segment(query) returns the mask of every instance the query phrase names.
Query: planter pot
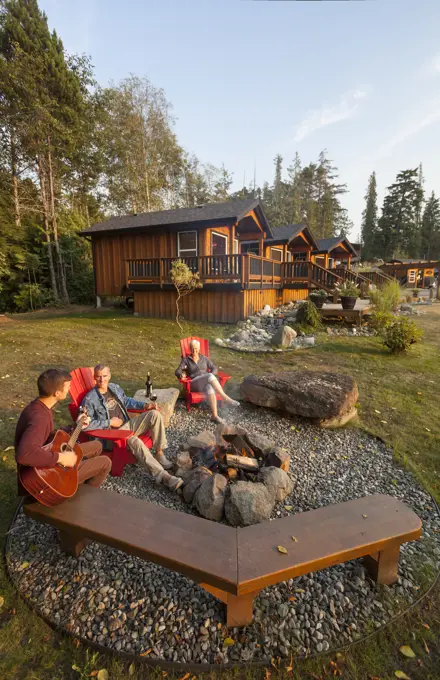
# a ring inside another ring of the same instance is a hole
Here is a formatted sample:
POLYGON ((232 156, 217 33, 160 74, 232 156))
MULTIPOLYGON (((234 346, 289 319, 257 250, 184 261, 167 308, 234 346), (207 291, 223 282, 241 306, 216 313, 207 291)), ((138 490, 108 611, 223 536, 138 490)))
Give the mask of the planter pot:
POLYGON ((320 296, 309 296, 309 298, 318 309, 321 309, 323 306, 326 300, 327 299, 320 296))
POLYGON ((342 308, 345 310, 351 310, 355 308, 356 302, 358 298, 354 296, 341 296, 341 300, 342 308))

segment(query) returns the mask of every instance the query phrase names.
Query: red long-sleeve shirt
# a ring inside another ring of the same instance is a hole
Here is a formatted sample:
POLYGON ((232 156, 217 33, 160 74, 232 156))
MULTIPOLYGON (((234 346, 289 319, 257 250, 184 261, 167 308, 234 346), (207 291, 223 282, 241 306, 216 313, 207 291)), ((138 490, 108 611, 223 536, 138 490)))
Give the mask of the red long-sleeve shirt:
POLYGON ((52 411, 37 398, 29 404, 22 412, 17 423, 15 437, 15 459, 18 464, 36 467, 54 467, 58 461, 58 454, 46 449, 42 448, 51 438, 53 431, 53 418, 52 411))

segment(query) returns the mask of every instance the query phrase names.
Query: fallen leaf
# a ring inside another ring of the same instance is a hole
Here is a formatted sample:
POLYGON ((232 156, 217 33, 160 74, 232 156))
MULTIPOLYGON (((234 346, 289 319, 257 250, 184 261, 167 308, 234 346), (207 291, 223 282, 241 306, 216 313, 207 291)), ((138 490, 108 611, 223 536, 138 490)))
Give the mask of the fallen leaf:
POLYGON ((223 642, 223 645, 227 647, 232 646, 236 643, 235 642, 232 638, 228 637, 226 637, 223 642))
POLYGON ((394 673, 394 675, 398 678, 402 680, 410 680, 410 679, 404 672, 400 670, 396 670, 394 673))
POLYGON ((422 626, 428 630, 430 630, 430 626, 426 623, 422 623, 422 626))
POLYGON ((11 450, 14 450, 14 447, 12 446, 10 446, 5 449, 4 450, 5 453, 11 450))
POLYGON ((384 424, 387 424, 387 421, 383 420, 379 421, 384 424))
POLYGON ((292 596, 287 599, 290 601, 296 601, 297 599, 296 597, 292 596))
POLYGON ((0 597, 0 609, 3 605, 4 603, 4 599, 1 595, 0 597))
POLYGON ((293 506, 289 505, 286 505, 285 504, 284 509, 289 511, 292 510, 293 506))
POLYGON ((378 410, 374 409, 375 413, 380 414, 382 413, 378 410))
POLYGON ((415 654, 413 650, 408 645, 404 645, 400 647, 399 650, 403 655, 409 658, 415 658, 416 655, 415 654))
POLYGON ((429 432, 431 432, 431 430, 429 428, 425 427, 425 430, 429 432))
POLYGON ((295 592, 298 593, 303 593, 306 591, 303 589, 297 588, 299 589, 295 589, 295 592))
POLYGON ((294 542, 298 542, 298 540, 295 536, 291 536, 292 541, 294 542))
POLYGON ((107 670, 106 669, 102 669, 98 671, 97 676, 97 680, 107 680, 109 679, 109 675, 107 670))
POLYGON ((180 680, 186 680, 190 677, 190 673, 189 672, 185 674, 180 678, 178 679, 180 680))
POLYGON ((150 649, 149 649, 145 652, 141 653, 140 656, 143 657, 148 656, 152 651, 151 647, 150 649))
POLYGON ((277 546, 278 553, 279 552, 283 554, 287 554, 288 552, 286 548, 282 546, 277 546))
POLYGON ((4 463, 7 459, 7 457, 5 456, 4 457, 3 455, 2 460, 4 463))
POLYGON ((368 515, 367 514, 363 514, 362 516, 364 519, 368 518, 368 515))
POLYGON ((418 395, 422 395, 422 392, 417 392, 418 395))
POLYGON ((91 672, 89 677, 93 677, 97 676, 99 671, 97 670, 95 670, 91 672))
POLYGON ((20 565, 22 569, 24 569, 28 567, 29 566, 29 562, 24 562, 20 565))

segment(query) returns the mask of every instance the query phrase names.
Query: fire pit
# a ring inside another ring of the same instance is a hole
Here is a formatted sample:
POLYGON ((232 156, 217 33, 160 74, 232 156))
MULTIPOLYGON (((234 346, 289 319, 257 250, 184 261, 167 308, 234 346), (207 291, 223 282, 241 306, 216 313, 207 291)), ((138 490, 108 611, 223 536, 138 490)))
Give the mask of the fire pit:
POLYGON ((290 457, 288 453, 268 440, 251 434, 239 426, 219 425, 216 435, 206 431, 189 440, 177 457, 178 468, 176 474, 184 479, 183 498, 205 518, 217 521, 225 521, 234 526, 247 526, 269 519, 275 503, 283 501, 293 490, 293 484, 287 473, 290 463, 290 457))

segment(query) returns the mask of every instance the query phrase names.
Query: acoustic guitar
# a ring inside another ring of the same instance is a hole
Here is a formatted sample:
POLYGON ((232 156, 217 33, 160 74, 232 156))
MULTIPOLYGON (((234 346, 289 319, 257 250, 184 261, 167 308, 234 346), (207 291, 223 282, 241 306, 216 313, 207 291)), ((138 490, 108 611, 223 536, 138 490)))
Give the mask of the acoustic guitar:
POLYGON ((58 463, 54 468, 19 466, 19 478, 24 488, 39 502, 46 506, 53 506, 59 504, 65 500, 74 496, 78 488, 78 468, 83 456, 81 449, 77 442, 78 437, 82 430, 83 420, 87 413, 85 409, 81 415, 74 430, 71 435, 61 430, 57 431, 51 443, 43 447, 56 453, 62 453, 73 450, 77 457, 74 467, 67 468, 58 463))

